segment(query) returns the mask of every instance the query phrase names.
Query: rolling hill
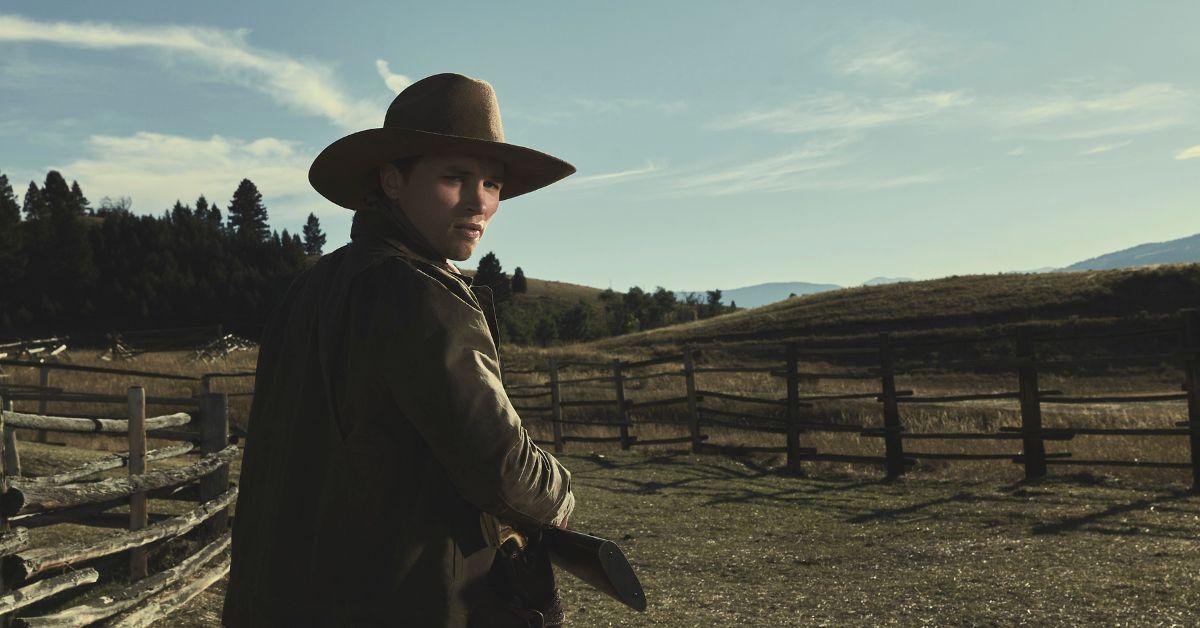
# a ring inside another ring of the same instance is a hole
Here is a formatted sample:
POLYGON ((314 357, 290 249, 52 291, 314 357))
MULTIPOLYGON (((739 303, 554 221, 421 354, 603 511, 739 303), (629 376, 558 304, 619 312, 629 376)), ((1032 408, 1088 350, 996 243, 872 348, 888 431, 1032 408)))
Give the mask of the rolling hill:
POLYGON ((1176 264, 1124 270, 954 276, 940 279, 848 288, 793 298, 778 303, 668 327, 595 341, 587 345, 601 351, 660 353, 674 351, 684 344, 739 343, 788 340, 811 341, 873 342, 880 332, 888 332, 899 338, 938 337, 966 337, 981 333, 1007 332, 1018 323, 1037 323, 1044 331, 1068 327, 1074 330, 1114 330, 1176 324, 1178 309, 1200 307, 1200 264, 1176 264))

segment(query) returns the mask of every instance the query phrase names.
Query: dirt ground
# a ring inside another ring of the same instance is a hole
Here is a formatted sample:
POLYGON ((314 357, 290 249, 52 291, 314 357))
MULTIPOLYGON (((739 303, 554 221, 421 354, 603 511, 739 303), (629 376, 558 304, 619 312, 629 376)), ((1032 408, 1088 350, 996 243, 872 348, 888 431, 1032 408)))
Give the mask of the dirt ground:
MULTIPOLYGON (((643 614, 629 610, 567 575, 560 578, 572 626, 987 625, 1193 625, 1200 602, 1200 500, 1182 486, 1094 475, 1062 476, 1033 485, 916 476, 886 484, 874 476, 841 474, 834 468, 817 469, 805 479, 784 475, 768 460, 751 461, 677 453, 602 452, 563 455, 573 474, 578 506, 572 527, 616 540, 633 563, 645 589, 650 608, 643 614)), ((211 588, 162 625, 211 626, 217 623, 223 587, 211 588)))

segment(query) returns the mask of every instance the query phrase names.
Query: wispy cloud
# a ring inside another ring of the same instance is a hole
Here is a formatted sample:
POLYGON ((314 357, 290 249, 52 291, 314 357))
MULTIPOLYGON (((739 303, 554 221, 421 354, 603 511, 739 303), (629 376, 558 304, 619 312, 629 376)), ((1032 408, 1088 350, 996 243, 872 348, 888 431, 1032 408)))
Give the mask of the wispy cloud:
POLYGON ((414 82, 409 77, 391 72, 388 62, 382 59, 377 59, 375 63, 378 74, 384 81, 388 88, 397 94, 414 82))
POLYGON ((1084 156, 1089 155, 1093 155, 1105 153, 1130 145, 1133 141, 1131 140, 1124 141, 1099 145, 1083 150, 1079 154, 1084 156))
POLYGON ((204 65, 222 79, 255 89, 287 107, 304 114, 322 116, 347 130, 378 126, 382 118, 379 104, 353 98, 338 86, 331 67, 322 63, 257 48, 247 43, 248 30, 231 31, 197 26, 119 24, 99 22, 43 22, 10 15, 0 15, 0 42, 19 42, 42 43, 79 48, 107 50, 122 49, 142 49, 155 58, 166 53, 204 65))
POLYGON ((1174 157, 1175 160, 1185 160, 1189 159, 1200 158, 1200 145, 1196 145, 1184 149, 1178 152, 1174 157))
POLYGON ((1024 146, 1019 146, 1009 150, 1006 154, 1009 156, 1014 157, 1018 157, 1023 156, 1029 153, 1028 147, 1024 146))
POLYGON ((767 193, 801 190, 878 190, 940 181, 944 176, 939 172, 893 175, 883 175, 856 173, 848 169, 856 160, 845 149, 855 141, 849 137, 833 140, 808 142, 794 149, 769 157, 736 164, 674 170, 661 187, 664 196, 685 196, 700 195, 713 196, 767 193))
POLYGON ((627 183, 647 178, 663 169, 662 165, 653 161, 647 161, 643 166, 615 172, 591 175, 573 176, 567 179, 561 184, 550 189, 567 190, 578 190, 599 188, 617 184, 627 183))
POLYGON ((837 92, 803 98, 785 107, 753 110, 715 121, 708 126, 714 130, 752 129, 791 134, 825 131, 849 131, 913 121, 933 116, 950 109, 968 104, 973 99, 963 91, 925 92, 903 96, 872 98, 837 92))
MULTIPOLYGON (((215 135, 202 139, 146 132, 128 136, 92 135, 83 146, 84 155, 72 162, 52 167, 77 180, 90 197, 130 196, 138 212, 153 213, 167 209, 178 199, 190 202, 202 193, 211 201, 224 206, 242 178, 251 178, 268 201, 290 200, 294 206, 300 198, 312 205, 315 195, 308 186, 306 173, 311 159, 310 152, 290 141, 269 137, 246 140, 215 135)), ((286 207, 271 205, 273 219, 280 217, 278 210, 286 207)))
POLYGON ((683 194, 699 193, 718 195, 793 189, 800 182, 809 180, 806 176, 810 173, 828 170, 849 164, 848 159, 836 153, 837 149, 846 144, 845 139, 834 142, 811 142, 800 148, 766 158, 731 166, 726 166, 686 173, 674 178, 669 187, 672 191, 683 194))
POLYGON ((996 109, 994 116, 1000 126, 1040 139, 1059 140, 1082 140, 1124 135, 1134 135, 1155 131, 1185 123, 1191 119, 1200 99, 1194 92, 1170 83, 1148 83, 1125 88, 1104 90, 1083 81, 1074 81, 1058 88, 1053 96, 1010 100, 996 109))
POLYGON ((847 41, 831 48, 827 54, 827 60, 831 68, 841 75, 894 84, 908 85, 918 78, 942 67, 964 63, 981 44, 956 41, 949 37, 912 24, 891 22, 879 22, 867 26, 847 41))

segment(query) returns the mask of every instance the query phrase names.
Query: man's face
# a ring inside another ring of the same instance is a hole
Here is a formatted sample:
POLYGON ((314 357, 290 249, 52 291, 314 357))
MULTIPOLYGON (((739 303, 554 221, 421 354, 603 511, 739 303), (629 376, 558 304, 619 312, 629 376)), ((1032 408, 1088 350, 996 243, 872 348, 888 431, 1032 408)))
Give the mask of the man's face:
POLYGON ((502 162, 488 158, 456 153, 426 154, 417 160, 405 178, 391 163, 380 167, 380 179, 383 190, 406 214, 424 237, 446 258, 458 261, 468 260, 498 208, 504 170, 502 162))

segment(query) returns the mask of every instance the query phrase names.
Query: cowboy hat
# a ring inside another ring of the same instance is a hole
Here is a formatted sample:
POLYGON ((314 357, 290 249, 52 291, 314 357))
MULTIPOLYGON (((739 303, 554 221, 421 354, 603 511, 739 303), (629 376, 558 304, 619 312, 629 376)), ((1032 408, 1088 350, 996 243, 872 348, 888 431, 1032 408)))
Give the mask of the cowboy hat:
POLYGON ((555 157, 526 147, 505 143, 497 99, 490 83, 458 74, 444 73, 421 79, 399 93, 388 108, 383 126, 350 134, 330 144, 316 157, 309 170, 310 184, 332 203, 354 210, 365 208, 367 192, 377 188, 379 166, 401 158, 436 151, 457 151, 495 159, 505 164, 505 177, 500 193, 501 200, 515 197, 548 185, 575 172, 575 167, 555 157))

